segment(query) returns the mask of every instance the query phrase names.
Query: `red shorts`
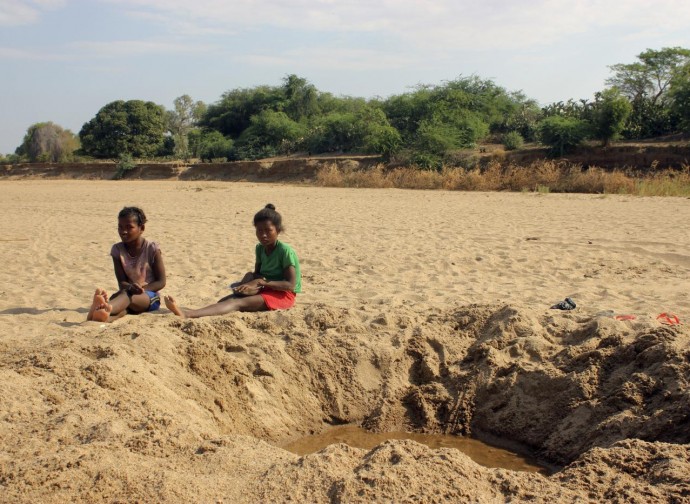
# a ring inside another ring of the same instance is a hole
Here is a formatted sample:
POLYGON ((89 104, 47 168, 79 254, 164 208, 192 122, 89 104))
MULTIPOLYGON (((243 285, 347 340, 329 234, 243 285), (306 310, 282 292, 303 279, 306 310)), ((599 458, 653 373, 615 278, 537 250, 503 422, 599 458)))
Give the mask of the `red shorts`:
POLYGON ((290 291, 281 291, 269 289, 263 289, 260 293, 268 310, 272 310, 289 309, 294 305, 296 297, 295 293, 290 291))

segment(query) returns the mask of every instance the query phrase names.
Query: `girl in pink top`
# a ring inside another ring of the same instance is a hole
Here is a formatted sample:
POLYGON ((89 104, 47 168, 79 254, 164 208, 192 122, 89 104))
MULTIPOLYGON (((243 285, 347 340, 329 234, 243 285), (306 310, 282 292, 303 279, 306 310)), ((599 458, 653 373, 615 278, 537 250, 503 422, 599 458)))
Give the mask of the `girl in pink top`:
POLYGON ((156 242, 148 241, 142 236, 145 229, 146 217, 143 211, 137 207, 124 207, 118 215, 118 232, 122 241, 113 245, 111 249, 115 273, 120 289, 109 298, 105 290, 98 288, 95 292, 92 305, 86 319, 103 322, 113 320, 127 313, 137 314, 148 311, 156 311, 160 306, 160 299, 158 292, 166 285, 166 274, 161 252, 156 242))

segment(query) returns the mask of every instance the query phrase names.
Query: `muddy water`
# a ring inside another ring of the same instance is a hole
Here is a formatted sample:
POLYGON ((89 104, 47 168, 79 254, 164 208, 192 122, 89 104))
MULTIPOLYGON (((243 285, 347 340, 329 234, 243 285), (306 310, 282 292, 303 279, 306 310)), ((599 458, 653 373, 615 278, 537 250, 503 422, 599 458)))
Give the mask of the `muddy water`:
POLYGON ((481 465, 492 468, 502 468, 519 471, 536 472, 549 475, 552 471, 545 467, 540 465, 533 459, 504 449, 489 445, 477 440, 453 435, 437 435, 399 432, 373 433, 354 425, 345 425, 331 428, 320 434, 303 437, 281 447, 298 455, 304 455, 315 452, 331 444, 344 443, 356 448, 371 449, 387 440, 412 440, 434 449, 443 448, 452 448, 460 450, 481 465))

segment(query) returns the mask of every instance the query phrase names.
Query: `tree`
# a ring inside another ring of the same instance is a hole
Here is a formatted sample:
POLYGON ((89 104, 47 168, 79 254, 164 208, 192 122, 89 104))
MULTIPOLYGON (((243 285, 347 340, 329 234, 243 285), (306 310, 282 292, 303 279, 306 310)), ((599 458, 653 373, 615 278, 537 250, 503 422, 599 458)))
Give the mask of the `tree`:
POLYGON ((237 157, 241 159, 256 159, 272 157, 278 154, 288 154, 296 149, 299 142, 303 139, 306 129, 300 124, 291 119, 286 113, 267 110, 251 117, 250 126, 240 135, 235 144, 235 152, 237 157))
POLYGON ((632 106, 628 100, 615 88, 611 88, 596 94, 593 117, 593 131, 594 137, 602 141, 603 146, 607 146, 611 141, 619 138, 627 120, 632 111, 632 106))
POLYGON ((637 56, 640 61, 630 64, 617 64, 609 67, 615 74, 605 82, 611 86, 617 88, 632 101, 644 97, 649 98, 653 104, 664 98, 677 71, 690 61, 690 50, 679 47, 671 47, 658 50, 648 49, 637 56))
POLYGON ((284 93, 281 87, 259 86, 251 89, 236 89, 224 93, 218 102, 209 106, 200 122, 200 126, 205 127, 219 131, 225 136, 235 139, 239 137, 243 131, 251 125, 251 117, 265 110, 281 111, 284 101, 284 93))
POLYGON ((179 97, 174 100, 174 110, 167 112, 167 125, 174 141, 174 155, 185 158, 189 157, 189 133, 202 117, 206 109, 206 105, 201 101, 194 102, 190 96, 185 94, 179 97))
POLYGON ((233 141, 223 136, 220 132, 211 130, 204 131, 198 130, 193 130, 190 134, 190 149, 193 155, 203 160, 210 161, 217 159, 228 159, 232 158, 233 141))
POLYGON ((291 73, 283 79, 283 89, 285 100, 283 110, 292 120, 297 121, 310 118, 316 115, 319 111, 318 97, 319 93, 313 84, 310 83, 305 79, 291 73))
POLYGON ((149 101, 134 100, 126 101, 119 100, 110 103, 100 109, 96 116, 84 125, 79 134, 82 144, 82 149, 85 153, 98 158, 114 158, 122 154, 129 154, 135 157, 150 157, 156 155, 164 144, 164 134, 166 130, 165 109, 161 106, 149 101))
POLYGON ((588 133, 588 126, 586 122, 578 119, 555 116, 544 118, 538 125, 538 133, 540 142, 551 147, 551 154, 558 157, 570 152, 582 142, 586 137, 588 133))
POLYGON ((16 150, 16 154, 20 156, 26 156, 32 162, 40 161, 45 162, 59 162, 68 160, 79 147, 79 140, 70 130, 64 129, 62 127, 51 122, 35 123, 29 127, 21 145, 16 150))
POLYGON ((690 133, 690 64, 687 64, 681 71, 677 73, 673 80, 670 93, 672 98, 671 111, 676 118, 680 126, 685 132, 690 133))

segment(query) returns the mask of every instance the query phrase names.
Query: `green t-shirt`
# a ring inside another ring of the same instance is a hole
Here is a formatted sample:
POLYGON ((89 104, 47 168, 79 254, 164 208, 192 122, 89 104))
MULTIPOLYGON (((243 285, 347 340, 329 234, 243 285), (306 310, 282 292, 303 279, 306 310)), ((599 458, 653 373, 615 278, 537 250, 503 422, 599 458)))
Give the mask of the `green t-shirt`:
POLYGON ((256 245, 256 262, 259 266, 259 273, 270 281, 285 281, 284 271, 288 266, 293 266, 296 273, 296 281, 294 291, 296 293, 301 293, 301 273, 299 261, 296 253, 292 247, 287 244, 277 241, 276 246, 270 255, 266 255, 265 249, 260 243, 256 245))

